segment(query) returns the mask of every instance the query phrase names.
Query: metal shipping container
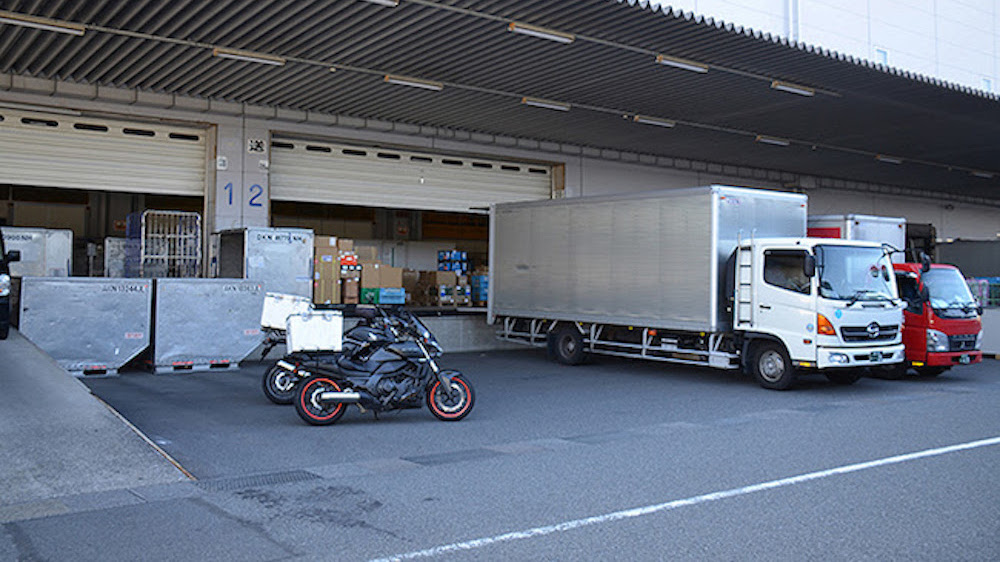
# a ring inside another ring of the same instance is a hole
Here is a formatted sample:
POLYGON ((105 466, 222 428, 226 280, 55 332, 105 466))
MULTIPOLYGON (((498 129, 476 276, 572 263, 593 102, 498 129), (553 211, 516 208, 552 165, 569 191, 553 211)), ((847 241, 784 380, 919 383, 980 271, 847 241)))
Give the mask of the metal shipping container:
POLYGON ((9 227, 5 226, 1 228, 4 239, 4 244, 7 250, 17 250, 21 252, 21 261, 10 264, 10 274, 14 277, 68 277, 72 271, 73 239, 73 231, 66 229, 53 229, 22 227, 9 227))
POLYGON ((147 348, 151 340, 152 281, 102 278, 60 278, 26 277, 22 280, 20 304, 20 332, 57 361, 61 366, 75 375, 111 375, 147 348))
POLYGON ((223 278, 242 278, 263 282, 266 292, 283 293, 312 298, 313 231, 308 229, 256 227, 219 232, 218 277, 223 278))
POLYGON ((732 320, 726 309, 725 267, 739 240, 768 237, 803 237, 806 231, 807 199, 805 195, 715 185, 614 196, 503 204, 491 209, 489 316, 491 324, 498 315, 710 332, 730 330, 732 320))
POLYGON ((153 366, 156 373, 224 368, 234 368, 262 342, 260 323, 265 293, 260 283, 255 281, 224 279, 156 279, 153 331, 153 366))

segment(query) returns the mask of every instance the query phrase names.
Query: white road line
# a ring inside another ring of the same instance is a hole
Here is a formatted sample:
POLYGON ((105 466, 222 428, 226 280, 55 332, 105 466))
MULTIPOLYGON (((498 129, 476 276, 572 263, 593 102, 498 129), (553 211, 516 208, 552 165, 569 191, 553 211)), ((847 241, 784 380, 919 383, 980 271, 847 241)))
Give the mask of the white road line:
POLYGON ((469 551, 495 544, 559 533, 579 528, 649 515, 681 508, 793 485, 829 477, 973 449, 990 446, 1000 445, 1000 436, 991 438, 853 464, 718 492, 642 507, 634 508, 536 528, 513 532, 406 553, 373 560, 371 562, 388 562, 433 557, 459 551, 469 551))

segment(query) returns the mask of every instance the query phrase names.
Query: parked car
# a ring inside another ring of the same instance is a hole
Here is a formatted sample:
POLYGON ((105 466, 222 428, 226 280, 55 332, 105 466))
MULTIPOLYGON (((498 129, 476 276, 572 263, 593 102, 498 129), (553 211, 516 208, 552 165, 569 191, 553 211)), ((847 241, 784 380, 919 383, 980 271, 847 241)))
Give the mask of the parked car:
POLYGON ((10 275, 9 264, 20 260, 20 252, 15 250, 7 252, 4 245, 2 231, 0 231, 0 340, 7 339, 10 325, 10 305, 12 284, 12 280, 10 275))

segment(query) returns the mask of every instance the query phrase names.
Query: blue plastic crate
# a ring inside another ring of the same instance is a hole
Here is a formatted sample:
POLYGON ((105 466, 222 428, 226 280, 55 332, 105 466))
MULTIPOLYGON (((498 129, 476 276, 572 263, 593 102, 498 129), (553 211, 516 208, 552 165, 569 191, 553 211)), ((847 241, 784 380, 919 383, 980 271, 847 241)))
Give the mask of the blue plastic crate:
POLYGON ((379 291, 379 296, 378 300, 379 304, 405 304, 405 289, 401 288, 381 288, 379 291))

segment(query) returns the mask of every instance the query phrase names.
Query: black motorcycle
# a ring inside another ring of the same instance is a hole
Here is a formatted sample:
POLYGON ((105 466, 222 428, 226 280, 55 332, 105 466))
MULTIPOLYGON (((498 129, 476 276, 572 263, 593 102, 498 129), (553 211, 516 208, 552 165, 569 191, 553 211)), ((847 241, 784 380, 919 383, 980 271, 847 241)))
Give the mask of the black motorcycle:
MULTIPOLYGON (((262 378, 262 389, 264 394, 271 402, 281 405, 293 404, 296 387, 303 377, 299 374, 302 370, 315 369, 318 364, 336 362, 341 356, 346 355, 354 360, 368 353, 372 346, 385 342, 389 336, 388 329, 384 324, 385 316, 379 314, 374 308, 358 308, 355 312, 361 319, 356 326, 344 333, 342 350, 338 352, 329 351, 299 352, 285 355, 266 370, 262 378)), ((262 357, 266 357, 269 351, 277 345, 285 343, 285 337, 269 334, 262 357)))
POLYGON ((438 342, 422 322, 402 307, 376 310, 384 318, 378 327, 370 332, 365 346, 350 353, 342 353, 330 362, 319 362, 297 369, 298 375, 306 377, 297 387, 294 400, 296 411, 303 420, 312 425, 329 425, 339 420, 350 404, 357 405, 362 412, 371 411, 376 414, 387 411, 421 407, 424 402, 436 418, 445 421, 458 421, 467 416, 473 408, 475 399, 473 388, 460 372, 449 370, 442 370, 434 360, 443 353, 438 342))

